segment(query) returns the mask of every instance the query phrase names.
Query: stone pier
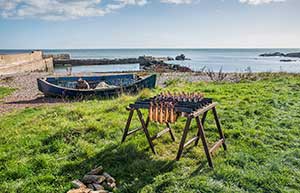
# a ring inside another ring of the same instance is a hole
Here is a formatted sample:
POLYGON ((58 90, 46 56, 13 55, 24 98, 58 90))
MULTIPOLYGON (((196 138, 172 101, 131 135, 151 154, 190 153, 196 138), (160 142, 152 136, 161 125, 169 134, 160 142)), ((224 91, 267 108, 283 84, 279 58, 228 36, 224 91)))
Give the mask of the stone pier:
POLYGON ((0 75, 19 73, 24 72, 45 71, 52 72, 54 68, 53 63, 53 59, 51 58, 43 58, 43 54, 42 51, 34 51, 30 53, 12 54, 6 54, 0 55, 0 75))

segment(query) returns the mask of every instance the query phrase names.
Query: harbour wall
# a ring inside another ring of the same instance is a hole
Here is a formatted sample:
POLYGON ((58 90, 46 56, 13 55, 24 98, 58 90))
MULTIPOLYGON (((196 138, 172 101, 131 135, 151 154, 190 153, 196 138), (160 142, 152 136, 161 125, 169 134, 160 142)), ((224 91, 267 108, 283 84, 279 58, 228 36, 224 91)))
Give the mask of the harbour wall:
POLYGON ((140 63, 140 61, 136 58, 125 58, 123 59, 54 59, 54 66, 60 66, 69 65, 74 66, 91 65, 101 65, 120 64, 133 64, 140 63))
POLYGON ((17 73, 26 72, 41 71, 45 71, 52 72, 54 68, 53 62, 53 58, 43 58, 43 54, 42 51, 34 51, 30 53, 12 54, 8 54, 0 55, 0 75, 10 74, 17 73))
POLYGON ((145 56, 141 56, 137 58, 127 58, 103 59, 73 59, 69 56, 66 54, 61 54, 59 55, 44 55, 44 58, 51 57, 52 57, 54 62, 54 66, 62 66, 69 65, 73 66, 92 65, 102 65, 121 64, 136 64, 145 65, 149 63, 150 62, 162 62, 171 60, 175 60, 173 58, 167 57, 159 57, 145 56))
POLYGON ((96 65, 103 65, 124 64, 140 64, 141 71, 142 70, 148 71, 163 72, 177 71, 184 72, 189 72, 193 71, 190 68, 178 65, 179 64, 169 64, 164 61, 169 61, 174 60, 173 58, 169 57, 163 57, 145 56, 141 56, 137 58, 127 58, 105 59, 73 59, 67 54, 61 54, 59 55, 44 55, 45 58, 49 57, 53 57, 54 58, 53 62, 55 67, 61 66, 70 67, 75 66, 96 65))

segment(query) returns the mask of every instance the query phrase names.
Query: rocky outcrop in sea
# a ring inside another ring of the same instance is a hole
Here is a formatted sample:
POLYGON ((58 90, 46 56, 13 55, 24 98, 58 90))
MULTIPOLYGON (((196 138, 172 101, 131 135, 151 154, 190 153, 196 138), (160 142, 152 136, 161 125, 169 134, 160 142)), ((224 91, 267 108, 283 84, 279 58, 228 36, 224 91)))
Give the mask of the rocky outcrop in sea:
POLYGON ((279 52, 276 52, 272 53, 267 53, 261 54, 258 56, 265 57, 274 57, 278 56, 279 57, 289 57, 300 58, 300 52, 288 53, 287 54, 279 52))
POLYGON ((187 57, 183 54, 177 56, 176 55, 175 60, 190 60, 192 59, 186 58, 187 57))
POLYGON ((273 53, 267 53, 261 54, 258 56, 265 57, 275 57, 276 56, 283 57, 286 55, 283 53, 279 52, 275 52, 273 53))

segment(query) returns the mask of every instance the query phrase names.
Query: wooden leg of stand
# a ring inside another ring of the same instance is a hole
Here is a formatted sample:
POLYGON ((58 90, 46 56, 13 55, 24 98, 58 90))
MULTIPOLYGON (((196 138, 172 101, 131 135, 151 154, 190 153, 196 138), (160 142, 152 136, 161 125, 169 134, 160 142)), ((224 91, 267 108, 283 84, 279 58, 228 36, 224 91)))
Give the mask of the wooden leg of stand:
POLYGON ((127 136, 129 128, 131 123, 132 117, 134 113, 134 109, 131 109, 129 115, 126 125, 124 131, 121 143, 123 143, 125 140, 127 136))
MULTIPOLYGON (((201 123, 204 128, 205 119, 206 121, 207 112, 208 111, 204 112, 203 117, 202 115, 201 123)), ((200 135, 201 133, 199 128, 198 127, 197 137, 198 137, 195 142, 195 146, 197 146, 200 138, 201 136, 200 135)))
POLYGON ((149 116, 148 116, 146 120, 146 121, 145 125, 148 130, 148 126, 150 121, 149 116))
POLYGON ((222 145, 225 151, 227 150, 227 147, 225 143, 225 138, 223 132, 221 128, 220 122, 218 117, 217 112, 215 107, 213 107, 212 112, 213 110, 214 117, 218 130, 220 138, 221 139, 223 139, 223 141, 222 145))
POLYGON ((186 123, 183 133, 182 138, 180 143, 179 148, 176 159, 178 161, 180 158, 182 154, 184 146, 188 131, 190 127, 191 121, 192 118, 188 117, 186 123))
POLYGON ((207 116, 208 111, 204 112, 204 113, 201 120, 202 125, 204 128, 204 124, 207 116))
POLYGON ((147 123, 145 123, 145 122, 142 115, 141 111, 138 109, 137 108, 137 113, 143 128, 143 130, 145 134, 151 149, 154 154, 156 154, 156 152, 154 148, 154 146, 151 139, 149 132, 147 127, 149 122, 149 116, 147 119, 147 123))
POLYGON ((172 131, 171 127, 169 123, 166 123, 166 126, 170 129, 169 132, 171 137, 173 141, 175 141, 175 137, 172 131))
POLYGON ((212 169, 213 167, 213 165, 211 155, 209 151, 208 145, 206 139, 203 127, 199 117, 196 117, 197 126, 200 133, 200 135, 204 149, 208 162, 209 165, 212 169))

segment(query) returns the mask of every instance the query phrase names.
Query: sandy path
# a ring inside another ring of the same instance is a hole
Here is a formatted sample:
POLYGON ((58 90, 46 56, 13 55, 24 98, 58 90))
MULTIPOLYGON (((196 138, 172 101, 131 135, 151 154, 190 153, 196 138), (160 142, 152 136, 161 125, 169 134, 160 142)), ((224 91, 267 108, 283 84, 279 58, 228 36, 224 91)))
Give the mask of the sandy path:
POLYGON ((11 94, 3 99, 0 103, 0 114, 12 111, 15 109, 38 106, 43 105, 51 105, 65 102, 61 99, 49 98, 45 98, 42 93, 38 91, 36 78, 44 77, 50 74, 45 73, 23 73, 21 74, 9 75, 0 77, 0 86, 16 88, 16 91, 11 94))

